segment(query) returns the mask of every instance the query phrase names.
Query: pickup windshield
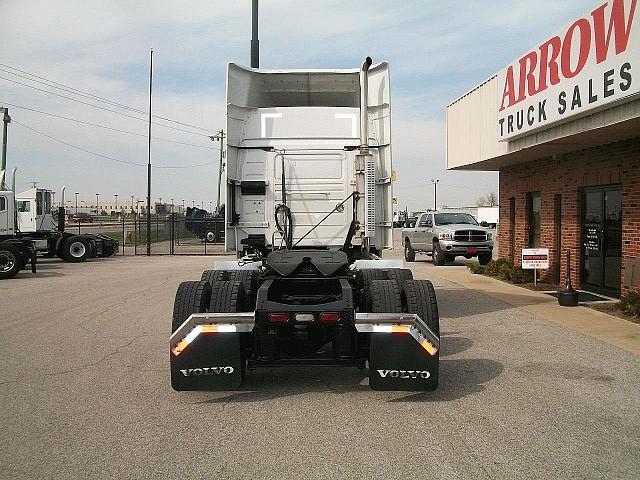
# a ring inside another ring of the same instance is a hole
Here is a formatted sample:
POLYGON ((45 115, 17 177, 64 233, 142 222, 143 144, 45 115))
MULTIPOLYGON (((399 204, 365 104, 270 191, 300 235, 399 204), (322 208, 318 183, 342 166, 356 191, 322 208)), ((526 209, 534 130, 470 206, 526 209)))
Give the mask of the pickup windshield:
POLYGON ((435 215, 435 221, 436 225, 466 224, 474 225, 478 225, 478 224, 474 217, 469 214, 463 213, 439 213, 435 215))

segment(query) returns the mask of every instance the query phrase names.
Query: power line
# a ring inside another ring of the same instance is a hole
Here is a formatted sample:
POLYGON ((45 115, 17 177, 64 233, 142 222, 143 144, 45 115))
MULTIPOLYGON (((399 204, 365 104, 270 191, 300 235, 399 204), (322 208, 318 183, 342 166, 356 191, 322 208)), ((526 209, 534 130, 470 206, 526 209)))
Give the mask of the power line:
MULTIPOLYGON (((148 122, 148 119, 141 118, 121 112, 96 105, 70 97, 46 90, 14 80, 3 77, 0 77, 1 80, 9 81, 10 82, 46 93, 82 104, 130 118, 145 122, 148 122)), ((171 129, 188 133, 195 135, 208 137, 208 135, 168 125, 156 122, 152 122, 156 125, 171 129)))
MULTIPOLYGON (((77 119, 39 110, 8 102, 0 101, 0 104, 8 105, 14 107, 37 113, 74 122, 87 125, 127 134, 148 138, 146 134, 136 133, 107 126, 84 121, 77 119)), ((155 140, 173 143, 183 145, 206 149, 210 149, 219 150, 219 147, 205 146, 156 137, 151 138, 155 140)))
MULTIPOLYGON (((106 155, 91 151, 64 141, 33 128, 26 125, 13 119, 12 122, 24 128, 36 133, 47 138, 64 145, 94 156, 100 157, 106 159, 120 163, 143 167, 148 166, 145 164, 141 164, 120 159, 106 155)), ((202 163, 202 164, 182 166, 156 166, 153 168, 168 169, 173 169, 192 168, 214 164, 215 162, 202 163)))
MULTIPOLYGON (((5 69, 0 68, 0 71, 37 83, 43 84, 49 87, 56 88, 69 93, 88 98, 137 113, 146 114, 144 110, 137 109, 133 107, 98 96, 90 93, 46 78, 6 64, 0 63, 0 66, 2 66, 25 74, 29 76, 20 75, 5 69), (31 76, 41 80, 34 80, 31 76)), ((152 117, 157 118, 177 124, 194 128, 208 132, 211 132, 212 129, 175 120, 157 115, 152 115, 152 117)))

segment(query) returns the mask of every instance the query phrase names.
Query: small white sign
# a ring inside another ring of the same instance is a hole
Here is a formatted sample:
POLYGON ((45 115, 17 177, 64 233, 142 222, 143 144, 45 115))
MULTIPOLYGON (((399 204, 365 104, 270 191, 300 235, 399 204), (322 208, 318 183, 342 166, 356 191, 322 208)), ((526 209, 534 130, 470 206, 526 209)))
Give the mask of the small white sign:
POLYGON ((533 249, 522 249, 522 269, 549 269, 549 249, 545 248, 535 248, 533 249))

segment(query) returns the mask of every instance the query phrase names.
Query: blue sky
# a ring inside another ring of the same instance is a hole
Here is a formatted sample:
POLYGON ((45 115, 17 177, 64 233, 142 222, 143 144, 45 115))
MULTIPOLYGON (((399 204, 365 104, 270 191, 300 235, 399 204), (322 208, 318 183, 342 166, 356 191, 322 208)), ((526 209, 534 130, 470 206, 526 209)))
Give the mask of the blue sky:
MULTIPOLYGON (((432 206, 431 177, 440 177, 439 204, 466 206, 490 191, 497 191, 497 173, 445 171, 445 106, 594 5, 594 1, 433 1, 295 0, 261 0, 260 5, 261 66, 265 68, 354 68, 367 56, 390 62, 392 79, 392 114, 394 162, 399 178, 394 190, 402 206, 417 209, 432 206)), ((231 2, 220 1, 32 0, 1 0, 0 5, 0 62, 143 110, 147 109, 148 51, 154 47, 154 113, 214 130, 224 127, 224 87, 226 62, 249 64, 250 0, 231 2)), ((103 200, 117 193, 120 199, 145 196, 145 168, 90 156, 37 134, 17 124, 10 125, 8 167, 19 166, 19 190, 33 180, 56 191, 64 184, 88 201, 99 191, 103 200)), ((152 164, 162 166, 213 164, 188 169, 154 169, 154 198, 204 201, 206 206, 216 195, 217 150, 153 141, 152 164)), ((115 158, 146 164, 146 139, 57 119, 9 106, 14 120, 71 144, 115 158)), ((143 134, 147 132, 145 123, 109 113, 0 80, 0 104, 7 102, 143 134)), ((202 132, 187 133, 156 126, 154 136, 215 148, 202 132)), ((0 77, 23 80, 0 70, 0 77)))

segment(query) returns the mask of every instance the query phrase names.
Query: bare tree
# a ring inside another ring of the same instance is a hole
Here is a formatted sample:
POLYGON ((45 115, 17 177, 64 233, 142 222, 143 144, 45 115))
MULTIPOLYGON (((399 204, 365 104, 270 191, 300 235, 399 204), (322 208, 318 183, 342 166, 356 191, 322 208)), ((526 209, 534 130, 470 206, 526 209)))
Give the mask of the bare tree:
POLYGON ((492 207, 498 204, 498 196, 495 192, 491 192, 485 196, 480 196, 476 201, 476 206, 490 206, 492 207))

